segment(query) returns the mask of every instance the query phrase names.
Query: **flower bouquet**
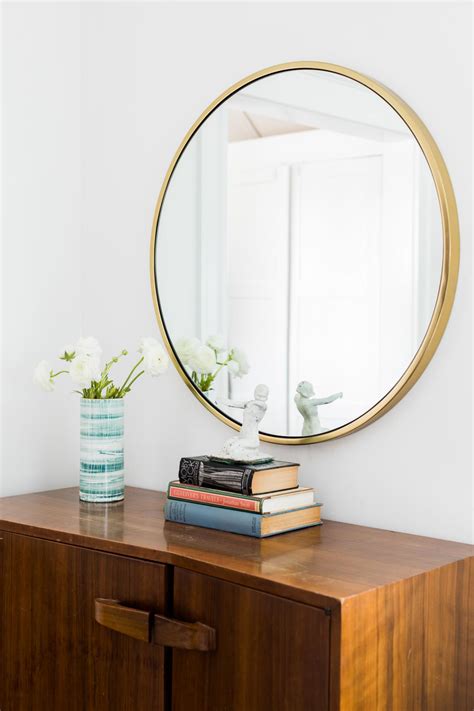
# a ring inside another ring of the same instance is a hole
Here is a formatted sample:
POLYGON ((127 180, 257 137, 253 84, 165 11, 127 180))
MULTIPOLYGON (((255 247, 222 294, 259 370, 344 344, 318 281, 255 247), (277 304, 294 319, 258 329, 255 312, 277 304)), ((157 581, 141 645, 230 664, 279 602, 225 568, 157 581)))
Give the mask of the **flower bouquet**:
POLYGON ((240 349, 233 347, 229 349, 225 347, 224 339, 220 336, 210 336, 204 344, 197 338, 182 338, 176 342, 176 352, 181 362, 190 371, 191 379, 201 392, 208 392, 212 390, 216 378, 225 367, 231 375, 239 378, 249 373, 250 367, 245 353, 240 349))
POLYGON ((81 394, 80 421, 81 425, 80 468, 80 500, 92 502, 114 502, 124 499, 124 450, 123 446, 124 424, 124 398, 142 375, 158 376, 167 369, 169 360, 163 346, 153 338, 142 338, 138 347, 139 357, 124 380, 117 385, 112 379, 111 368, 129 353, 125 350, 102 365, 102 350, 95 337, 79 338, 76 346, 67 346, 59 358, 64 364, 55 371, 45 359, 36 366, 33 380, 46 391, 53 391, 57 377, 68 374, 75 388, 74 392, 81 394))

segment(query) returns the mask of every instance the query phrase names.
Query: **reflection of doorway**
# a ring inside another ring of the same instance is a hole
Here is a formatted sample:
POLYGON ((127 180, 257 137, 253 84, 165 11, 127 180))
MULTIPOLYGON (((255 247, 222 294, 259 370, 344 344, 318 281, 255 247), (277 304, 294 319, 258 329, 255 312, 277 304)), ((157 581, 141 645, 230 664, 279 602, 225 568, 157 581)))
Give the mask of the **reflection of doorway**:
POLYGON ((232 396, 237 399, 247 399, 256 383, 266 383, 270 389, 269 406, 264 425, 266 431, 286 433, 288 425, 287 417, 288 369, 287 355, 289 318, 288 302, 289 284, 288 256, 289 252, 289 232, 288 228, 289 206, 289 170, 286 166, 247 171, 235 171, 230 167, 228 186, 227 261, 227 323, 230 343, 241 346, 248 355, 251 366, 251 375, 243 380, 234 379, 232 383, 232 396), (249 389, 249 377, 252 384, 249 389))
MULTIPOLYGON (((411 141, 398 136, 395 141, 369 139, 322 130, 236 142, 229 146, 228 231, 227 257, 229 288, 228 296, 229 332, 232 341, 247 349, 252 363, 252 382, 267 382, 271 390, 271 404, 264 429, 298 434, 300 420, 292 401, 297 382, 311 379, 321 396, 342 389, 345 397, 321 411, 322 426, 333 428, 356 417, 382 396, 414 352, 416 287, 415 152, 411 141)), ((248 396, 248 384, 234 382, 234 397, 248 396)))

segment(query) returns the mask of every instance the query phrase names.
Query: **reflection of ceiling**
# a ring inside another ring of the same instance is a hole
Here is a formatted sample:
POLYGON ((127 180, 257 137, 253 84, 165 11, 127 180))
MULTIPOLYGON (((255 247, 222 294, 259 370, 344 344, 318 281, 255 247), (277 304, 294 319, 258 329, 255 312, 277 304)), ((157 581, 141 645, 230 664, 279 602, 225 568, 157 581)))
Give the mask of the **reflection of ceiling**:
POLYGON ((287 134, 300 132, 308 130, 314 130, 314 127, 297 124, 273 118, 260 114, 253 114, 246 111, 235 109, 228 111, 228 123, 229 127, 228 134, 229 142, 236 142, 263 137, 287 134))

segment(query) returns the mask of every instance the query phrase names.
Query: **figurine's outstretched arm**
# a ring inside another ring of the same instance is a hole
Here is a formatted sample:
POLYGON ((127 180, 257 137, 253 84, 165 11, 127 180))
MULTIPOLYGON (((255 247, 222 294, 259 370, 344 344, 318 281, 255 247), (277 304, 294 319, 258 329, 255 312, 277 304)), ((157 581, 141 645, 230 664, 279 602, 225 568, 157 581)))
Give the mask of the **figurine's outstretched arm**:
POLYGON ((219 403, 223 405, 240 409, 245 409, 245 407, 247 403, 242 401, 236 401, 229 399, 225 398, 221 398, 220 400, 219 398, 219 403))
POLYGON ((320 399, 312 399, 312 401, 316 403, 318 405, 328 404, 338 399, 343 397, 343 394, 344 393, 340 392, 320 399))

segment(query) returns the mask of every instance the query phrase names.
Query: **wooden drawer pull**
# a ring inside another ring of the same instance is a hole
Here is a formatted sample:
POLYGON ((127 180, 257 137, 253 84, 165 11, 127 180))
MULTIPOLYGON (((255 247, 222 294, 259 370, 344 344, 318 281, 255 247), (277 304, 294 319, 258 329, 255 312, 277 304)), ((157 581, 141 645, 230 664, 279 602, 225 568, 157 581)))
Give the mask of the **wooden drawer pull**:
POLYGON ((152 633, 152 641, 156 644, 183 649, 199 651, 213 651, 216 647, 216 634, 214 629, 208 626, 198 622, 192 623, 187 623, 155 614, 152 633))
POLYGON ((113 630, 142 641, 150 642, 151 638, 151 613, 146 611, 128 607, 116 600, 104 599, 99 598, 95 600, 95 618, 98 623, 113 630))
POLYGON ((97 598, 95 602, 95 618, 98 623, 108 628, 139 640, 165 646, 198 651, 213 651, 216 647, 216 635, 214 629, 199 622, 189 623, 168 618, 164 616, 125 606, 120 601, 97 598))

